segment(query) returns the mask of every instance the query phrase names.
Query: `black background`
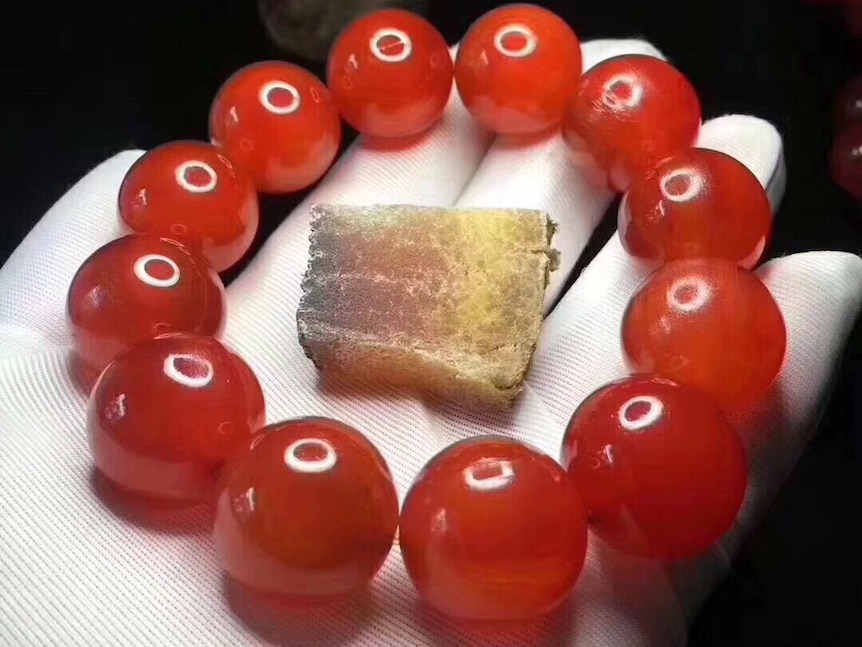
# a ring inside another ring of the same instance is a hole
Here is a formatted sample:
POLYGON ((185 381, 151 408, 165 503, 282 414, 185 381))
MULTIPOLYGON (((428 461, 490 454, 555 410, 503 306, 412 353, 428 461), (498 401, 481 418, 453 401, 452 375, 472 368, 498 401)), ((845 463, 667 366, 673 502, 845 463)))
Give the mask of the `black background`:
MULTIPOLYGON (((4 260, 47 208, 96 163, 126 148, 148 148, 177 137, 205 139, 208 105, 221 82, 241 65, 267 58, 288 58, 269 41, 252 0, 201 0, 50 4, 20 0, 4 6, 0 140, 3 162, 0 171, 0 261, 4 260)), ((832 100, 841 83, 862 67, 862 60, 837 11, 793 0, 572 0, 565 2, 539 2, 565 17, 582 38, 643 37, 656 44, 698 87, 706 117, 735 112, 755 114, 773 122, 784 136, 790 183, 779 215, 772 255, 815 249, 860 250, 860 208, 830 182, 826 160, 833 133, 832 100)), ((737 561, 734 572, 711 599, 693 628, 692 646, 859 645, 858 615, 862 609, 862 574, 858 552, 862 549, 860 479, 859 388, 862 383, 862 335, 856 330, 827 419, 779 499, 737 561)), ((454 43, 474 19, 500 2, 431 0, 428 16, 454 43)), ((266 200, 264 237, 298 197, 266 200)), ((323 77, 321 64, 308 67, 323 77)))

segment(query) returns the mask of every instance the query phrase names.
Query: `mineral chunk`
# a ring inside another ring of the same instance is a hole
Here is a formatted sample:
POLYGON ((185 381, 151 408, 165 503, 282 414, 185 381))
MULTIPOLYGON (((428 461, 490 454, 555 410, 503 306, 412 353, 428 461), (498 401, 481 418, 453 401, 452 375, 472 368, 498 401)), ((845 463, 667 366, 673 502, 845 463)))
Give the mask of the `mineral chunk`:
POLYGON ((313 205, 309 258, 297 319, 300 345, 319 369, 332 370, 367 381, 381 380, 428 392, 475 407, 504 408, 511 406, 522 388, 541 328, 544 296, 550 272, 556 268, 558 255, 550 246, 555 227, 544 212, 521 209, 451 209, 400 205, 374 206, 313 205))

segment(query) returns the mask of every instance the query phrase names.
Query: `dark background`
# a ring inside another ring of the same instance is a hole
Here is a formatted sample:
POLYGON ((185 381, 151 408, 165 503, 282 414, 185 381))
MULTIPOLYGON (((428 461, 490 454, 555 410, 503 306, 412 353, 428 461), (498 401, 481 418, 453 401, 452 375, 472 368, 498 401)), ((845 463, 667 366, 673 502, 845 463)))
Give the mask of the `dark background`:
MULTIPOLYGON (((4 261, 42 213, 89 169, 112 154, 131 147, 149 148, 177 137, 205 139, 208 105, 221 82, 240 66, 265 58, 288 58, 269 41, 253 0, 191 0, 59 5, 21 1, 4 5, 2 68, 3 105, 0 109, 0 197, 0 262, 4 261)), ((779 215, 772 255, 815 249, 860 250, 860 208, 830 181, 826 160, 833 135, 832 100, 841 83, 862 67, 854 42, 836 11, 824 5, 791 0, 572 0, 541 3, 565 17, 582 38, 643 37, 655 43, 698 87, 707 118, 730 112, 753 113, 773 122, 784 136, 790 183, 779 215)), ((734 572, 713 596, 694 626, 691 646, 860 645, 859 614, 862 610, 861 525, 862 516, 859 388, 862 383, 862 337, 857 330, 823 428, 802 459, 790 482, 736 563, 734 572)), ((480 14, 502 2, 430 1, 428 16, 453 43, 480 14)), ((266 200, 264 236, 297 197, 266 200)), ((322 77, 322 65, 308 65, 322 77)))

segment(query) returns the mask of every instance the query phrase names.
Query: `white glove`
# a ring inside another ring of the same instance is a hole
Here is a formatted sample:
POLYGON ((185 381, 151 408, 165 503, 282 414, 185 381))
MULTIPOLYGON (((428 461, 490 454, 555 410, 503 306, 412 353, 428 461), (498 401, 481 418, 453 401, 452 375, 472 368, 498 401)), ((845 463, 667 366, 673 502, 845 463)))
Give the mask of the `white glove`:
MULTIPOLYGON (((758 270, 785 315, 789 338, 787 362, 776 385, 762 404, 735 422, 748 448, 751 471, 749 492, 737 525, 714 552, 692 562, 669 565, 622 556, 592 536, 586 564, 570 604, 527 627, 490 633, 457 626, 421 608, 395 548, 368 592, 342 605, 294 615, 249 602, 226 583, 216 559, 204 511, 178 512, 160 521, 124 518, 94 486, 85 430, 85 400, 69 377, 69 338, 64 319, 65 293, 75 270, 97 247, 122 234, 115 209, 120 181, 140 152, 125 152, 105 162, 72 188, 43 218, 0 271, 0 645, 166 646, 267 644, 383 647, 435 645, 672 647, 685 644, 688 623, 782 483, 816 427, 838 359, 859 310, 862 297, 862 260, 846 253, 813 252, 776 259, 758 270)), ((310 202, 528 207, 547 210, 561 226, 554 245, 562 251, 562 265, 550 286, 549 304, 553 302, 613 196, 586 183, 569 162, 561 137, 522 148, 494 140, 473 123, 454 93, 444 119, 428 136, 408 150, 370 150, 360 142, 347 151, 319 188, 285 220, 253 262, 229 288, 226 338, 256 370, 267 398, 269 423, 302 415, 330 415, 364 431, 387 458, 402 497, 425 461, 449 443, 482 432, 507 433, 558 457, 563 430, 575 407, 594 389, 626 374, 618 334, 623 309, 644 275, 613 237, 547 318, 528 383, 512 416, 477 413, 452 405, 440 412, 415 399, 323 394, 316 389, 317 373, 298 345, 295 318, 306 261, 310 202)), ((768 189, 775 206, 784 188, 781 136, 769 124, 749 116, 727 116, 705 123, 697 145, 727 152, 746 164, 768 189)), ((659 53, 639 41, 598 41, 584 45, 586 66, 621 53, 659 53)))

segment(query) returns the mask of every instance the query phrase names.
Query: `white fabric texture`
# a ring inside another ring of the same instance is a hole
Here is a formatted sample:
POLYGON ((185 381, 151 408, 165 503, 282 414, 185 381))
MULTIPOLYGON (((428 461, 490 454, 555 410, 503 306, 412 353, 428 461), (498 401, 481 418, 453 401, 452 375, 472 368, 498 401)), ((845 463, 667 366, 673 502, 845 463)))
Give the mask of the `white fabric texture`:
MULTIPOLYGON (((122 177, 141 152, 125 152, 105 162, 72 188, 44 217, 0 271, 0 645, 167 646, 266 645, 385 647, 418 646, 674 647, 685 644, 687 625, 783 482, 816 427, 839 358, 862 303, 862 260, 846 253, 813 252, 772 260, 758 271, 781 306, 789 331, 788 358, 778 381, 765 400, 734 420, 750 452, 750 489, 737 525, 714 552, 690 562, 669 565, 623 556, 591 536, 586 566, 570 602, 553 615, 521 627, 496 631, 453 624, 421 606, 403 568, 397 546, 368 591, 343 604, 292 614, 241 595, 221 573, 210 538, 207 514, 201 510, 175 512, 158 521, 126 517, 95 484, 84 428, 85 400, 69 377, 69 340, 64 321, 65 294, 76 267, 98 247, 121 234, 115 200, 122 177)), ((547 318, 527 387, 513 413, 480 414, 430 398, 408 397, 386 388, 320 390, 317 373, 297 344, 295 314, 307 259, 308 205, 314 202, 521 206, 546 209, 561 226, 556 243, 564 261, 550 288, 552 303, 612 197, 588 185, 567 158, 560 137, 527 146, 495 141, 472 123, 454 93, 443 121, 407 150, 370 149, 360 141, 345 153, 318 190, 292 213, 230 289, 226 339, 256 370, 267 399, 269 423, 305 414, 338 417, 364 431, 389 461, 402 497, 425 461, 451 442, 482 432, 503 433, 527 441, 556 457, 566 422, 580 401, 598 386, 626 374, 619 341, 620 318, 629 297, 646 275, 613 237, 547 318)), ((698 144, 730 153, 752 169, 778 205, 785 182, 780 139, 773 126, 751 116, 727 116, 705 123, 698 144)), ((598 41, 584 45, 587 65, 626 52, 659 53, 641 41, 598 41)))

